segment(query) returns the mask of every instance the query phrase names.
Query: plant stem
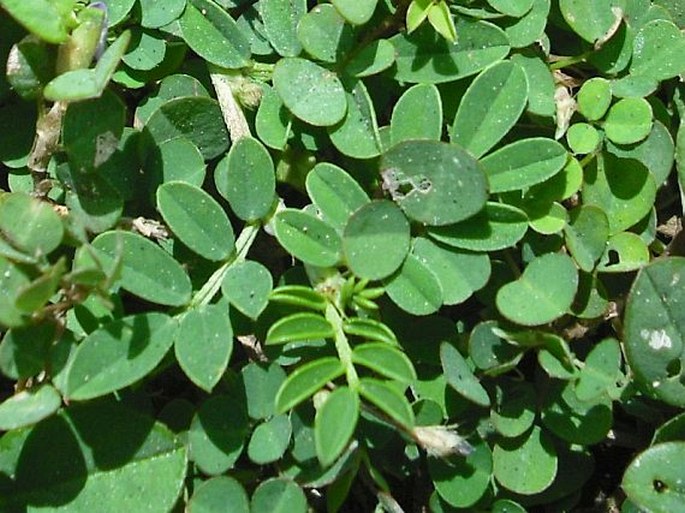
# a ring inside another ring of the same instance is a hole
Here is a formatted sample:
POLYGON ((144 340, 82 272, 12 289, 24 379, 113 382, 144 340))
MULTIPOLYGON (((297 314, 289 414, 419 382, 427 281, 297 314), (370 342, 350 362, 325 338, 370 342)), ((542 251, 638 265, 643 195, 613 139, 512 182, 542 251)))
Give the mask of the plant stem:
POLYGON ((592 52, 586 52, 577 56, 563 57, 559 58, 557 61, 550 64, 550 70, 556 70, 565 68, 581 62, 584 62, 587 58, 592 52))
POLYGON ((260 223, 248 223, 243 229, 236 241, 236 250, 235 254, 213 273, 207 281, 194 296, 186 309, 195 308, 209 304, 212 300, 220 288, 224 278, 228 271, 232 266, 245 260, 246 256, 256 237, 259 232, 260 227, 260 223))
POLYGON ((343 320, 337 308, 332 302, 328 302, 325 315, 327 320, 331 323, 334 328, 335 334, 334 340, 337 353, 340 360, 345 367, 347 380, 349 386, 352 390, 356 390, 359 385, 359 379, 351 359, 352 351, 342 327, 343 320))
POLYGON ((232 87, 232 83, 243 79, 241 72, 232 70, 220 70, 212 66, 210 69, 210 78, 215 89, 222 114, 232 142, 234 143, 241 138, 251 136, 250 128, 240 105, 236 99, 232 87))

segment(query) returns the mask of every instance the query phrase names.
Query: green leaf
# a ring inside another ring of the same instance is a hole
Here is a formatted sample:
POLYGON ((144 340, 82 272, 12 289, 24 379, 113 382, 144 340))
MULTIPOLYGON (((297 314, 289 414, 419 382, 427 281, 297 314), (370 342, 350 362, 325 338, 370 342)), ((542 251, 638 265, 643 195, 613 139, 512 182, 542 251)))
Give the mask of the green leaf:
POLYGON ((374 158, 380 154, 381 149, 376 118, 372 101, 363 81, 359 80, 352 86, 351 80, 347 85, 350 90, 346 91, 347 111, 345 117, 341 123, 329 128, 329 136, 334 146, 345 155, 360 159, 374 158))
POLYGON ((294 482, 288 479, 276 478, 271 478, 260 483, 253 493, 250 511, 253 513, 305 513, 308 511, 306 498, 301 488, 294 482))
POLYGON ((608 154, 600 154, 584 169, 583 201, 585 205, 595 205, 604 211, 609 221, 610 235, 617 234, 637 223, 648 214, 655 200, 656 192, 656 185, 653 178, 646 167, 641 163, 635 160, 618 158, 608 154))
POLYGON ((496 386, 496 406, 491 410, 490 417, 494 427, 499 434, 509 438, 521 436, 532 426, 536 416, 537 400, 535 388, 530 382, 522 381, 506 380, 496 386))
POLYGON ((64 227, 60 218, 50 205, 26 194, 16 192, 4 196, 0 202, 0 236, 14 248, 32 256, 45 256, 57 248, 61 242, 64 234, 64 227))
POLYGON ((107 3, 108 11, 108 15, 110 26, 114 26, 117 25, 127 18, 135 3, 135 0, 108 0, 107 3))
POLYGON ((578 274, 571 258, 564 254, 554 253, 548 253, 534 259, 526 268, 522 276, 517 280, 506 285, 499 289, 496 299, 498 310, 511 321, 528 326, 542 325, 551 322, 566 313, 570 308, 576 293, 578 282, 578 274))
POLYGON ((487 199, 487 182, 482 169, 474 158, 457 145, 434 141, 415 141, 411 140, 395 145, 382 156, 381 173, 384 188, 411 219, 432 226, 446 225, 457 222, 472 216, 482 209, 487 199))
POLYGON ((479 439, 472 443, 473 450, 466 458, 456 457, 446 460, 435 458, 428 458, 428 468, 430 476, 440 497, 445 500, 448 504, 457 508, 465 508, 474 505, 486 492, 490 484, 492 473, 492 454, 488 444, 479 439))
POLYGON ((124 31, 109 47, 103 54, 94 69, 79 69, 62 73, 47 84, 43 92, 45 99, 52 101, 65 101, 72 102, 90 99, 99 97, 105 89, 125 52, 131 37, 130 31, 124 31))
POLYGON ((235 69, 246 66, 250 57, 250 47, 249 42, 243 33, 229 14, 215 3, 209 0, 189 0, 185 10, 179 20, 179 25, 183 38, 191 49, 208 62, 224 68, 235 69))
POLYGON ((131 385, 151 372, 164 357, 172 345, 176 328, 176 322, 163 313, 138 314, 115 320, 92 332, 78 347, 71 363, 67 377, 66 396, 71 400, 84 400, 102 396, 131 385))
POLYGON ((548 66, 548 64, 541 56, 534 52, 529 50, 524 50, 522 53, 515 54, 510 57, 511 61, 521 66, 526 74, 528 85, 528 100, 527 111, 532 114, 549 118, 553 118, 556 112, 556 106, 554 97, 555 91, 554 77, 548 66))
POLYGON ((616 383, 619 377, 620 372, 621 356, 619 344, 614 338, 608 338, 601 341, 596 345, 592 349, 586 358, 584 365, 579 374, 579 378, 576 384, 575 392, 578 398, 582 401, 590 401, 616 387, 616 383))
POLYGON ((123 508, 129 511, 147 511, 152 503, 161 511, 170 511, 176 503, 184 483, 187 465, 187 458, 185 446, 165 426, 142 414, 112 401, 99 401, 82 405, 74 405, 28 429, 10 432, 0 439, 0 458, 3 474, 9 477, 0 483, 0 503, 3 509, 10 511, 36 511, 49 505, 55 511, 85 513, 95 508, 104 513, 118 513, 123 508))
POLYGON ((316 59, 324 62, 333 63, 351 47, 353 40, 349 25, 345 25, 345 20, 334 6, 329 4, 320 4, 304 15, 297 26, 297 37, 303 48, 307 53, 316 59))
POLYGON ((30 32, 49 43, 55 44, 64 43, 68 38, 68 33, 66 25, 66 21, 54 4, 48 0, 1 0, 0 5, 18 22, 22 25, 30 32))
POLYGON ((480 213, 462 222, 447 226, 429 227, 427 231, 429 236, 437 241, 453 247, 474 251, 494 251, 512 246, 522 239, 528 228, 528 219, 525 212, 515 207, 505 204, 493 202, 488 202, 480 213))
POLYGON ((551 437, 535 425, 527 437, 519 439, 502 439, 495 446, 493 453, 493 473, 498 482, 507 489, 523 495, 531 495, 541 492, 551 485, 557 473, 557 455, 551 437))
POLYGON ((227 216, 217 201, 201 189, 192 185, 178 181, 172 181, 161 185, 157 190, 156 196, 158 209, 167 225, 180 240, 193 251, 209 260, 225 260, 235 249, 235 241, 232 227, 227 216))
POLYGON ((160 184, 172 181, 181 181, 198 187, 202 186, 206 173, 206 167, 203 156, 197 146, 184 136, 178 136, 161 143, 148 155, 144 165, 146 171, 144 179, 151 196, 160 184))
POLYGON ((443 304, 443 291, 436 275, 417 257, 412 254, 408 254, 400 268, 396 273, 384 280, 385 290, 389 297, 403 310, 414 315, 426 315, 436 312, 443 304))
POLYGON ((647 167, 654 178, 657 185, 663 184, 668 177, 673 167, 675 148, 673 139, 668 129, 659 121, 654 120, 651 131, 647 138, 636 144, 630 145, 622 145, 618 146, 608 141, 606 145, 606 150, 610 153, 620 158, 637 160, 643 163, 647 167))
POLYGON ((633 41, 633 54, 630 67, 630 75, 641 76, 657 81, 662 81, 677 76, 685 69, 685 38, 676 25, 669 21, 661 19, 650 21, 640 28, 633 41))
POLYGON ((611 82, 601 77, 595 77, 584 82, 579 91, 576 99, 579 111, 587 120, 596 121, 602 118, 606 113, 611 103, 612 97, 612 89, 611 82))
POLYGON ((221 285, 223 295, 235 308, 248 317, 256 319, 267 306, 273 286, 272 277, 268 269, 258 262, 248 260, 234 264, 228 268, 221 285))
POLYGON ((353 363, 366 367, 387 378, 405 383, 410 383, 416 380, 416 373, 412 364, 408 357, 401 351, 393 346, 389 345, 385 342, 370 342, 355 347, 352 352, 351 359, 353 363))
POLYGON ((481 289, 487 282, 490 276, 490 262, 487 255, 473 253, 440 245, 425 237, 416 237, 414 241, 412 252, 437 278, 441 286, 444 304, 451 305, 462 303, 467 299, 477 290, 481 289))
POLYGON ((359 392, 363 398, 370 402, 395 421, 407 429, 411 429, 414 425, 414 415, 410 405, 406 398, 396 387, 385 381, 381 381, 373 378, 361 378, 359 384, 359 392))
POLYGON ((558 382, 551 382, 546 391, 542 407, 542 420, 545 426, 557 436, 570 443, 586 445, 592 445, 600 442, 605 439, 613 423, 611 405, 611 400, 607 397, 599 397, 594 401, 580 401, 576 395, 573 382, 558 382))
POLYGON ((680 407, 685 406, 685 386, 682 382, 685 333, 685 312, 678 306, 684 301, 685 289, 678 285, 685 275, 685 257, 672 257, 652 262, 640 271, 632 287, 626 306, 624 328, 626 358, 635 375, 635 381, 643 390, 665 402, 680 407))
POLYGON ((396 70, 394 78, 399 81, 410 83, 438 83, 454 81, 474 74, 494 63, 501 60, 509 53, 510 47, 505 33, 499 28, 489 23, 481 21, 472 21, 460 16, 456 21, 455 26, 458 37, 456 43, 449 43, 431 27, 422 27, 410 35, 399 34, 390 39, 396 50, 396 70))
POLYGON ((346 334, 360 337, 373 342, 380 342, 391 345, 398 345, 395 335, 389 327, 382 323, 373 319, 367 318, 359 318, 353 317, 344 321, 343 326, 343 330, 346 334))
POLYGON ((296 285, 283 285, 273 290, 269 298, 272 301, 320 311, 325 311, 327 303, 326 298, 318 292, 306 286, 296 285))
POLYGON ((534 0, 532 9, 525 15, 519 19, 505 24, 505 33, 512 48, 521 48, 532 45, 537 41, 541 41, 544 38, 545 30, 550 12, 551 4, 551 0, 534 0))
POLYGON ((402 211, 392 202, 385 200, 375 200, 359 207, 349 219, 345 227, 343 237, 343 250, 347 264, 354 274, 359 277, 371 280, 381 279, 388 276, 398 269, 404 260, 409 250, 410 240, 410 226, 402 211))
POLYGON ((438 0, 437 2, 433 2, 427 13, 428 20, 432 27, 448 41, 454 43, 457 38, 456 30, 453 19, 448 6, 445 0, 438 0))
POLYGON ((34 389, 26 390, 19 392, 0 403, 0 430, 7 431, 32 425, 55 413, 61 405, 61 398, 59 392, 49 384, 45 384, 34 389))
POLYGON ((186 0, 168 0, 162 4, 153 0, 140 0, 141 16, 141 26, 148 28, 159 28, 169 24, 181 16, 186 6, 186 0))
POLYGON ((247 414, 244 394, 240 393, 236 390, 231 394, 213 396, 202 403, 193 419, 187 435, 189 451, 192 460, 203 473, 211 475, 220 475, 233 467, 243 450, 248 432, 249 422, 247 414))
POLYGON ((278 391, 287 377, 284 371, 276 362, 269 365, 252 362, 241 368, 241 375, 245 388, 246 402, 249 416, 253 419, 262 420, 273 416, 275 412, 275 398, 278 391))
POLYGON ((263 218, 268 215, 272 208, 275 197, 275 171, 273 163, 267 150, 258 140, 248 137, 242 137, 232 145, 228 154, 217 166, 215 170, 215 183, 219 192, 229 203, 234 213, 240 218, 248 222, 263 218))
POLYGON ((562 145, 552 139, 540 138, 530 138, 517 141, 501 148, 481 160, 482 165, 488 178, 490 192, 503 192, 515 190, 522 190, 551 178, 564 168, 567 162, 568 154, 562 145))
POLYGON ((284 149, 291 131, 292 115, 286 108, 278 94, 271 88, 263 83, 263 95, 256 114, 255 121, 255 129, 257 134, 263 143, 269 147, 275 149, 280 150, 284 149))
POLYGON ((281 386, 276 396, 276 409, 278 413, 283 413, 291 409, 317 392, 327 383, 335 379, 344 373, 345 369, 342 363, 336 357, 324 357, 307 363, 301 366, 288 376, 286 380, 281 386))
POLYGON ((121 258, 121 286, 133 294, 152 302, 163 305, 180 306, 188 303, 192 290, 192 285, 186 271, 176 260, 154 243, 135 233, 116 231, 110 231, 100 235, 93 240, 92 245, 103 268, 108 275, 114 271, 117 264, 121 258))
POLYGON ((358 394, 345 386, 337 388, 327 396, 324 402, 317 410, 314 426, 314 437, 317 456, 322 466, 326 467, 332 464, 343 452, 349 443, 358 421, 360 410, 358 394))
POLYGON ((490 399, 486 391, 472 372, 467 362, 458 350, 454 346, 447 342, 443 342, 440 346, 440 359, 444 374, 448 384, 457 392, 462 396, 480 406, 487 407, 490 405, 490 399))
POLYGON ((641 453, 630 463, 623 476, 622 487, 630 500, 640 507, 655 513, 668 513, 681 511, 685 495, 682 486, 682 471, 680 463, 685 455, 685 443, 678 441, 673 441, 654 445, 641 453))
POLYGON ((306 189, 309 196, 325 220, 339 230, 343 230, 351 215, 359 208, 369 202, 368 196, 356 180, 341 168, 333 164, 323 162, 316 165, 308 174, 306 180, 306 189))
POLYGON ((379 0, 357 0, 353 1, 347 0, 332 0, 332 3, 344 18, 352 25, 362 25, 370 20, 376 8, 377 2, 379 0))
POLYGON ((607 217, 601 209, 591 205, 582 205, 571 210, 569 222, 564 229, 566 247, 580 268, 586 272, 592 272, 596 263, 604 252, 609 235, 609 225, 607 217))
POLYGON ((489 5, 501 13, 510 16, 519 18, 529 12, 533 5, 533 0, 488 0, 489 5))
POLYGON ((347 98, 341 82, 334 73, 308 60, 300 58, 285 58, 278 61, 273 73, 273 81, 274 87, 288 109, 298 118, 310 124, 317 126, 331 126, 342 120, 347 112, 347 98))
POLYGON ((329 267, 334 266, 340 261, 342 241, 339 234, 330 224, 308 213, 294 209, 285 209, 276 214, 273 224, 276 237, 282 246, 295 257, 309 264, 321 267, 329 267))
POLYGON ((620 100, 610 108, 604 123, 604 128, 607 138, 613 142, 619 144, 630 144, 638 142, 646 138, 649 134, 652 128, 652 109, 649 103, 644 98, 626 98, 620 100))
POLYGON ((476 325, 472 331, 469 338, 469 356, 477 368, 486 371, 488 375, 504 373, 508 371, 517 364, 523 352, 517 347, 495 334, 494 330, 497 326, 497 322, 492 320, 481 322, 476 325))
POLYGON ((189 310, 180 320, 174 339, 174 347, 176 358, 182 370, 194 384, 207 392, 211 392, 223 375, 227 368, 233 348, 233 332, 226 306, 220 304, 203 306, 196 309, 189 310))
POLYGON ((601 142, 601 136, 597 129, 591 125, 586 123, 573 123, 568 129, 566 133, 566 137, 569 147, 574 154, 588 154, 594 152, 601 142))
POLYGON ((187 509, 188 513, 219 513, 225 510, 227 503, 231 505, 231 511, 235 513, 249 513, 249 499, 247 493, 238 480, 228 476, 218 476, 204 481, 196 488, 187 505, 187 509))
POLYGON ((132 39, 126 54, 121 59, 126 65, 135 70, 149 71, 158 66, 164 61, 166 50, 166 41, 162 39, 160 34, 152 31, 142 30, 133 32, 132 39))
POLYGON ((185 137, 196 145, 206 160, 210 160, 224 153, 228 146, 228 133, 217 101, 207 97, 190 96, 173 99, 163 104, 151 115, 146 125, 144 134, 150 136, 154 141, 158 145, 181 136, 185 137))
POLYGON ((287 415, 277 415, 257 426, 252 434, 247 450, 248 456, 253 463, 260 465, 271 463, 277 461, 282 457, 290 442, 292 431, 291 421, 287 415))
POLYGON ((451 141, 462 146, 477 158, 481 157, 509 132, 523 112, 528 100, 528 85, 526 76, 521 66, 511 61, 505 61, 494 65, 483 71, 471 84, 462 98, 450 132, 451 141))
POLYGON ((91 170, 100 166, 109 159, 116 150, 124 129, 126 113, 125 105, 117 96, 108 90, 101 97, 71 105, 64 116, 62 136, 62 141, 70 162, 76 170, 91 170))
POLYGON ((592 43, 602 38, 611 28, 615 20, 615 16, 612 10, 612 2, 609 0, 560 0, 559 7, 565 20, 572 29, 585 40, 592 43))
POLYGON ((436 86, 431 84, 418 84, 405 91, 394 106, 390 125, 391 137, 393 144, 414 139, 425 139, 438 141, 442 138, 443 122, 442 103, 439 92, 436 86))
POLYGON ((370 76, 381 72, 389 68, 395 61, 395 50, 393 45, 387 39, 377 39, 366 46, 358 53, 350 59, 344 70, 350 75, 359 78, 370 76))
POLYGON ((305 0, 262 0, 259 5, 259 10, 264 27, 264 32, 271 44, 278 54, 284 57, 295 57, 301 53, 301 47, 297 37, 297 25, 306 12, 307 8, 305 0))
POLYGON ((266 345, 283 344, 290 342, 297 341, 321 338, 332 338, 335 334, 334 329, 328 320, 321 315, 307 312, 301 312, 284 317, 275 322, 268 330, 265 342, 266 345))

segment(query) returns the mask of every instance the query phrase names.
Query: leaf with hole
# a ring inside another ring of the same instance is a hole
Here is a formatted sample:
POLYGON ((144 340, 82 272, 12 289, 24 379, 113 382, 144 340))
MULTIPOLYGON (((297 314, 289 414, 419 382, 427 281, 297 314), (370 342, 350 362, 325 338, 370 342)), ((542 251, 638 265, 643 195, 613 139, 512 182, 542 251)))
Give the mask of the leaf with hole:
POLYGON ((472 156, 459 146, 442 142, 411 140, 394 146, 384 154, 381 163, 381 175, 384 188, 411 219, 432 226, 440 226, 458 222, 472 216, 482 209, 487 199, 487 182, 482 168, 472 156))

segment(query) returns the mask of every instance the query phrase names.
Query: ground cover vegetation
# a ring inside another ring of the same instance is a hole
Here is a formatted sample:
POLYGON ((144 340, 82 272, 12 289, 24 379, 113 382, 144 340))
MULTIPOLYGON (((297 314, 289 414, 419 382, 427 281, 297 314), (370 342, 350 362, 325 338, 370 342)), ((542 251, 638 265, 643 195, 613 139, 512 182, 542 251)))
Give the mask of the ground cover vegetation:
POLYGON ((685 8, 676 0, 110 0, 0 0, 0 457, 0 512, 254 512, 258 513, 320 511, 547 512, 584 511, 677 513, 685 511, 685 248, 682 226, 685 155, 685 8))

